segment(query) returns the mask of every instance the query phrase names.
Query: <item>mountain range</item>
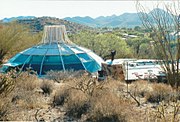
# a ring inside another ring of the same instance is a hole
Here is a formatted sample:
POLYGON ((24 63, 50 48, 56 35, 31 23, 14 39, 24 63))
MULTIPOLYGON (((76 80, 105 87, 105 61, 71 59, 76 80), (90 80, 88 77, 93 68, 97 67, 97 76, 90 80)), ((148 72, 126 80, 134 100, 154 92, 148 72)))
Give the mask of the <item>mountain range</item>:
MULTIPOLYGON (((124 13, 124 14, 117 16, 118 15, 106 16, 100 16, 96 18, 88 17, 90 16, 82 17, 78 16, 74 17, 68 17, 58 20, 62 20, 71 22, 76 23, 87 26, 92 27, 123 27, 132 28, 136 26, 141 26, 142 24, 140 19, 138 15, 138 13, 124 13)), ((36 19, 36 17, 34 16, 18 16, 20 17, 5 18, 2 20, 0 21, 5 22, 9 22, 15 20, 36 19)), ((164 13, 165 11, 161 9, 158 8, 154 9, 146 14, 150 15, 153 12, 159 12, 164 13)), ((48 17, 51 18, 53 17, 48 17)))
POLYGON ((75 22, 81 24, 87 25, 93 27, 129 27, 129 28, 142 25, 141 20, 140 21, 139 17, 137 13, 125 13, 123 14, 118 16, 114 15, 110 16, 105 16, 107 17, 101 16, 96 18, 92 18, 88 16, 84 17, 67 17, 63 19, 73 22, 75 22))
MULTIPOLYGON (((75 22, 81 24, 87 25, 93 27, 121 27, 134 28, 136 26, 141 26, 142 24, 142 23, 139 17, 138 13, 124 13, 124 14, 117 16, 118 15, 106 16, 107 17, 101 16, 96 18, 92 18, 88 16, 84 17, 78 17, 80 16, 74 17, 67 17, 63 19, 68 21, 75 22)), ((166 19, 171 21, 171 22, 173 21, 172 16, 171 14, 167 12, 162 9, 158 8, 156 8, 154 9, 148 13, 140 13, 142 14, 146 14, 149 18, 153 20, 152 17, 153 19, 152 15, 157 15, 157 14, 161 15, 161 14, 166 16, 166 19)))

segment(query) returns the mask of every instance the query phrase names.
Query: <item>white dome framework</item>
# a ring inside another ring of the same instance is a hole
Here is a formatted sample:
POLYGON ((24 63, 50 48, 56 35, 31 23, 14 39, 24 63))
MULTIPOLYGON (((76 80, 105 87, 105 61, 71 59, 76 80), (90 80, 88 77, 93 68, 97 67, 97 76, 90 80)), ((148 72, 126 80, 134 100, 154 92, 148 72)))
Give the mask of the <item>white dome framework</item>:
POLYGON ((54 25, 50 26, 45 26, 44 28, 44 32, 43 36, 42 41, 41 43, 37 45, 27 49, 19 53, 12 58, 6 63, 4 65, 2 68, 3 71, 7 71, 11 68, 18 67, 22 69, 24 72, 29 66, 32 70, 36 71, 39 76, 44 75, 49 71, 51 70, 56 71, 77 70, 85 70, 91 73, 98 72, 96 71, 101 70, 101 63, 103 63, 104 62, 102 58, 97 55, 90 50, 87 49, 76 45, 71 42, 68 38, 64 25, 54 25))

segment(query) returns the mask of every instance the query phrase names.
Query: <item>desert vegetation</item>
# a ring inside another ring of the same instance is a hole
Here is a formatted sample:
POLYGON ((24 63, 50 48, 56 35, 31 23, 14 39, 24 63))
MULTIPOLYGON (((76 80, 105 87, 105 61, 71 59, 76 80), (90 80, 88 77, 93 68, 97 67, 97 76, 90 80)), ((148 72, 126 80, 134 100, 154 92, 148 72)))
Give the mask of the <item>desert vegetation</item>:
POLYGON ((1 24, 0 27, 0 64, 16 54, 17 53, 29 47, 38 43, 41 38, 42 33, 37 33, 35 34, 31 33, 29 27, 24 25, 21 25, 15 22, 11 22, 13 23, 3 24, 1 24))
POLYGON ((48 79, 40 79, 35 75, 30 74, 27 72, 22 73, 16 77, 13 72, 8 74, 1 74, 1 87, 0 100, 0 120, 27 121, 38 121, 42 120, 47 121, 91 121, 96 122, 101 121, 110 122, 108 121, 119 122, 131 122, 135 121, 144 122, 145 120, 149 122, 158 121, 169 121, 178 122, 180 119, 178 114, 180 109, 179 94, 179 90, 175 90, 170 86, 168 84, 156 83, 145 81, 138 81, 128 84, 128 90, 126 82, 118 80, 119 79, 115 80, 109 77, 106 81, 98 81, 97 79, 90 77, 87 73, 83 73, 77 77, 70 76, 59 82, 48 79), (138 100, 139 106, 137 103, 138 100))

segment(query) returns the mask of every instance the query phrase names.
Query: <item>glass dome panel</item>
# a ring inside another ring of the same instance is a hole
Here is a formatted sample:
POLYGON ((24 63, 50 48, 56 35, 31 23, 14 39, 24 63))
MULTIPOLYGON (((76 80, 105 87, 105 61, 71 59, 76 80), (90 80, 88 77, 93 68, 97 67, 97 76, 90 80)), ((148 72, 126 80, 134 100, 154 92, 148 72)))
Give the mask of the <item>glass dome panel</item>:
POLYGON ((44 56, 35 55, 34 57, 33 55, 29 63, 32 64, 40 64, 41 66, 42 60, 44 56))
POLYGON ((43 66, 41 75, 43 75, 47 73, 47 72, 52 70, 55 71, 63 70, 63 68, 62 64, 56 64, 50 65, 52 64, 47 65, 49 64, 44 64, 43 66))
POLYGON ((77 54, 77 55, 80 59, 82 62, 94 61, 85 53, 79 53, 81 54, 77 54))
POLYGON ((32 53, 35 49, 33 46, 32 48, 30 48, 24 51, 21 52, 26 55, 31 55, 32 53))
POLYGON ((86 68, 86 70, 87 68, 89 72, 95 72, 101 69, 100 65, 99 65, 94 61, 90 61, 92 62, 88 62, 84 63, 84 65, 86 68))
POLYGON ((47 53, 45 54, 48 55, 59 55, 60 54, 59 49, 48 49, 47 53))
POLYGON ((73 52, 77 54, 80 53, 84 53, 84 51, 78 48, 73 46, 74 47, 70 47, 70 48, 73 52))
POLYGON ((18 56, 13 62, 14 63, 24 63, 27 59, 29 56, 30 55, 24 55, 22 54, 18 56))
POLYGON ((22 54, 19 53, 17 54, 13 57, 11 59, 10 58, 8 62, 12 62, 18 57, 20 57, 18 56, 22 54))
POLYGON ((30 64, 29 67, 26 68, 32 67, 30 68, 38 73, 36 74, 40 74, 40 72, 41 64, 30 64))
POLYGON ((47 49, 43 49, 35 48, 33 52, 32 51, 31 55, 45 55, 47 53, 47 49))
POLYGON ((64 64, 74 64, 81 63, 80 59, 78 59, 78 57, 74 54, 70 55, 63 55, 62 57, 64 64))
POLYGON ((42 64, 47 65, 45 64, 51 65, 58 64, 62 64, 62 62, 60 56, 59 55, 57 56, 45 56, 44 63, 42 64))
POLYGON ((59 48, 61 52, 61 55, 68 55, 73 54, 75 53, 71 50, 69 49, 71 48, 65 47, 64 45, 60 47, 59 48))
POLYGON ((50 43, 52 44, 47 43, 46 44, 42 44, 37 46, 37 48, 41 48, 42 50, 42 48, 47 49, 57 49, 58 47, 57 43, 50 43))
POLYGON ((83 67, 82 63, 78 63, 74 64, 70 63, 72 64, 66 64, 64 65, 66 70, 85 70, 84 65, 83 67))

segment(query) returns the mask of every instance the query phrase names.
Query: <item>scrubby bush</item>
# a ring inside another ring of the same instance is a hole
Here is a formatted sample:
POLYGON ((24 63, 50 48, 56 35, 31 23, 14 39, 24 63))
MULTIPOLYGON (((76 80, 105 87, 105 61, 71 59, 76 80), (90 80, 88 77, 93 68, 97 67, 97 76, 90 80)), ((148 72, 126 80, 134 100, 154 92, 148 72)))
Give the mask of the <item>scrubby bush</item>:
POLYGON ((113 122, 125 122, 126 120, 126 119, 125 115, 122 114, 122 110, 124 109, 126 105, 125 105, 126 103, 120 99, 115 95, 111 93, 110 93, 106 92, 108 93, 102 95, 98 97, 94 97, 91 102, 90 116, 89 116, 88 120, 91 121, 97 122, 101 121, 106 122, 110 121, 113 122))
POLYGON ((149 82, 144 80, 140 80, 135 82, 134 82, 129 85, 129 91, 135 96, 141 97, 145 97, 145 94, 151 91, 152 90, 151 85, 151 83, 147 83, 149 82))
POLYGON ((43 95, 44 94, 50 95, 52 93, 53 89, 53 83, 49 80, 43 80, 43 81, 40 86, 40 87, 43 91, 43 95))
POLYGON ((5 95, 5 96, 13 90, 15 83, 16 79, 15 81, 15 78, 13 78, 14 74, 11 72, 10 72, 6 74, 0 74, 0 95, 5 95))
POLYGON ((55 95, 53 97, 53 101, 52 102, 53 106, 57 106, 64 105, 64 104, 67 100, 69 96, 69 89, 61 87, 60 89, 56 91, 55 95))
POLYGON ((71 90, 69 96, 68 100, 66 104, 66 108, 67 110, 66 115, 70 117, 77 118, 81 118, 82 114, 86 114, 88 111, 90 107, 90 105, 89 100, 87 95, 81 91, 77 90, 71 90))
POLYGON ((7 118, 8 114, 10 114, 12 105, 10 99, 6 98, 3 98, 1 95, 0 97, 0 121, 7 121, 8 120, 8 116, 7 118))
POLYGON ((28 72, 22 72, 16 79, 17 83, 16 81, 16 88, 21 89, 28 91, 32 91, 36 88, 39 87, 39 84, 37 76, 35 75, 28 74, 28 72))
POLYGON ((61 82, 65 82, 63 81, 68 80, 72 78, 79 77, 85 73, 87 71, 82 70, 78 71, 71 70, 63 71, 51 71, 53 70, 49 71, 46 73, 46 78, 54 81, 60 83, 61 82))
POLYGON ((154 103, 158 103, 165 100, 166 101, 167 101, 171 100, 173 93, 172 88, 166 84, 158 83, 154 83, 152 86, 152 91, 145 94, 145 97, 148 102, 154 103))
POLYGON ((24 25, 21 25, 15 22, 13 22, 11 23, 1 24, 0 33, 0 64, 4 62, 2 61, 9 58, 10 57, 11 57, 18 52, 35 44, 39 41, 41 37, 38 33, 34 34, 30 33, 30 31, 28 27, 24 25))
POLYGON ((18 106, 20 107, 18 108, 31 109, 42 106, 43 105, 41 100, 42 96, 38 94, 35 94, 35 89, 39 88, 39 78, 38 80, 37 76, 28 74, 27 72, 23 72, 16 78, 16 82, 15 87, 12 93, 11 92, 12 97, 11 101, 18 106))

